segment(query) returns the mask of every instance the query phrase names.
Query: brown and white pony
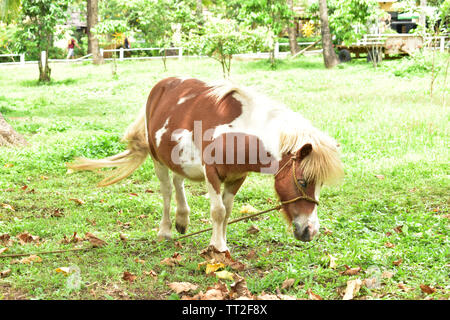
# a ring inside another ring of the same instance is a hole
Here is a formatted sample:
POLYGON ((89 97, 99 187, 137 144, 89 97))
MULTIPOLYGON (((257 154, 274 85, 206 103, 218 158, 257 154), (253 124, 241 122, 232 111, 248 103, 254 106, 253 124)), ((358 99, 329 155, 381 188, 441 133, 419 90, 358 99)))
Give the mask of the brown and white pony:
POLYGON ((154 86, 149 95, 146 106, 128 129, 123 139, 129 144, 126 151, 111 157, 99 160, 79 159, 68 167, 77 170, 91 170, 107 167, 117 167, 98 185, 106 186, 117 182, 127 177, 145 161, 149 154, 153 160, 156 174, 159 180, 164 203, 164 208, 157 238, 171 238, 170 204, 173 187, 175 188, 176 207, 176 229, 181 233, 185 233, 189 223, 189 207, 186 201, 184 186, 184 178, 196 181, 205 181, 210 201, 210 212, 213 226, 210 244, 222 251, 228 250, 226 242, 226 225, 232 209, 233 199, 250 171, 275 175, 275 188, 288 221, 293 224, 294 236, 303 241, 310 241, 319 230, 317 207, 321 186, 342 176, 343 170, 335 140, 312 126, 310 122, 286 107, 248 89, 242 89, 228 82, 209 84, 196 79, 184 79, 171 77, 162 80, 154 86), (172 180, 168 171, 173 173, 172 180))

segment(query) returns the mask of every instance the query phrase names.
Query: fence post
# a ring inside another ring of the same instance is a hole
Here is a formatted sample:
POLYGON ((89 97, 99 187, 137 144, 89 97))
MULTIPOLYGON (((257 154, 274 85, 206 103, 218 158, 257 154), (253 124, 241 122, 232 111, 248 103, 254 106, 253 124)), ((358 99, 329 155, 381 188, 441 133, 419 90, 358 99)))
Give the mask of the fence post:
POLYGON ((119 61, 123 61, 124 59, 124 49, 125 48, 121 47, 119 53, 119 61))
POLYGON ((274 57, 277 58, 279 54, 279 42, 276 42, 275 47, 274 53, 274 57))
POLYGON ((25 54, 23 53, 21 54, 20 55, 20 63, 21 65, 25 65, 25 54))
POLYGON ((179 52, 178 58, 181 59, 182 59, 183 53, 183 49, 184 48, 180 47, 178 48, 179 52))
POLYGON ((104 49, 102 48, 100 48, 100 54, 103 59, 104 56, 104 49))
POLYGON ((440 52, 444 52, 445 46, 445 36, 441 36, 440 39, 440 52))

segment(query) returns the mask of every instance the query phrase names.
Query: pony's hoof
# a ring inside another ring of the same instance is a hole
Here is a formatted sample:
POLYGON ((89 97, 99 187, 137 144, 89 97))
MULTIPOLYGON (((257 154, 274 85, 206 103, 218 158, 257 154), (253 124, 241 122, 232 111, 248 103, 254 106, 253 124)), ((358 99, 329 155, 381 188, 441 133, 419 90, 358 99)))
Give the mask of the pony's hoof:
POLYGON ((161 233, 160 235, 159 233, 157 237, 158 241, 163 241, 172 240, 172 235, 169 233, 161 233))
POLYGON ((176 224, 175 226, 177 231, 181 234, 185 234, 187 230, 187 225, 176 224))

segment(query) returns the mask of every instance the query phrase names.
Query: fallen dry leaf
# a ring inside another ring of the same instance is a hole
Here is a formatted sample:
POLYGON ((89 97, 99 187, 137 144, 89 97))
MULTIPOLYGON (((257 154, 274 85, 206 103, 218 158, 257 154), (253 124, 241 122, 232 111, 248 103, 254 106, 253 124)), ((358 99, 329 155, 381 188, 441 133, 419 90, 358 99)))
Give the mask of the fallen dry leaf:
POLYGON ((222 263, 215 263, 211 264, 207 263, 205 273, 208 274, 216 272, 217 270, 225 268, 225 265, 222 263))
POLYGON ((396 245, 390 242, 386 242, 384 245, 385 247, 390 248, 394 248, 395 246, 396 245))
POLYGON ((11 269, 7 269, 0 272, 0 278, 4 278, 8 276, 9 276, 10 272, 11 274, 11 269))
POLYGON ((390 271, 384 271, 381 276, 381 277, 385 279, 389 279, 393 277, 394 273, 390 271))
POLYGON ((308 298, 311 300, 322 300, 324 299, 320 296, 314 293, 311 288, 308 288, 306 292, 308 294, 308 298))
POLYGON ((140 258, 135 258, 134 260, 136 263, 145 264, 145 260, 139 259, 140 258))
POLYGON ((215 274, 218 279, 225 280, 229 280, 233 281, 234 280, 233 276, 234 274, 226 270, 221 270, 223 271, 219 271, 215 272, 215 274))
POLYGON ((7 247, 6 247, 2 248, 0 248, 0 255, 9 250, 8 249, 7 247))
POLYGON ((333 255, 328 255, 328 256, 330 260, 329 264, 329 268, 334 269, 336 269, 337 265, 336 260, 338 259, 332 256, 333 255))
POLYGON ((290 278, 285 280, 284 280, 281 286, 281 289, 288 289, 292 287, 295 282, 295 279, 290 278))
POLYGON ((9 210, 14 211, 15 211, 14 207, 12 205, 4 203, 1 203, 1 207, 2 207, 9 210))
POLYGON ((60 217, 64 216, 63 209, 56 209, 51 213, 51 217, 60 217))
POLYGON ((400 226, 395 227, 393 230, 397 233, 402 233, 402 231, 403 225, 398 225, 400 226))
POLYGON ((251 292, 248 290, 246 282, 244 278, 236 274, 235 273, 233 277, 235 282, 230 285, 230 290, 231 288, 230 294, 235 299, 243 296, 251 298, 252 296, 251 292))
POLYGON ((334 232, 333 231, 329 229, 325 226, 324 227, 324 232, 323 230, 324 235, 330 235, 334 232))
POLYGON ((134 196, 136 197, 139 195, 136 193, 129 193, 130 196, 134 196))
POLYGON ((123 274, 122 279, 131 283, 132 282, 134 282, 136 280, 137 276, 127 271, 126 270, 123 274))
POLYGON ((151 271, 143 271, 143 274, 146 276, 151 276, 155 281, 157 278, 157 273, 153 270, 149 270, 151 271))
POLYGON ((398 266, 404 261, 401 259, 391 262, 394 264, 392 265, 398 266))
POLYGON ((362 285, 363 285, 369 289, 373 289, 380 288, 380 283, 378 278, 376 277, 372 277, 374 278, 369 278, 362 280, 362 285))
POLYGON ((58 273, 61 273, 66 276, 68 276, 71 271, 71 268, 69 267, 61 267, 54 270, 58 273))
POLYGON ((90 232, 86 232, 85 234, 85 238, 94 246, 92 247, 101 247, 107 244, 105 241, 97 237, 91 233, 90 232))
POLYGON ((227 288, 226 284, 219 282, 220 283, 216 283, 214 287, 208 287, 205 293, 204 294, 201 290, 199 293, 192 297, 184 295, 181 299, 184 300, 223 300, 228 299, 229 295, 229 292, 227 288))
POLYGON ((261 292, 261 294, 257 296, 256 295, 256 300, 280 300, 278 296, 276 295, 270 294, 264 293, 266 292, 261 292))
POLYGON ((76 233, 75 231, 70 239, 66 236, 64 234, 64 237, 62 241, 61 239, 61 243, 67 244, 72 243, 77 243, 83 241, 83 239, 77 236, 77 231, 76 233))
POLYGON ((214 263, 222 263, 230 267, 234 270, 240 271, 244 270, 246 266, 242 263, 234 260, 231 256, 229 251, 223 252, 218 251, 214 246, 208 246, 208 247, 200 252, 200 256, 201 256, 207 261, 214 263))
POLYGON ((423 292, 427 294, 431 294, 435 292, 436 290, 436 289, 431 287, 427 285, 422 284, 421 283, 420 288, 422 291, 423 292))
POLYGON ((36 255, 31 255, 28 257, 26 257, 20 260, 19 263, 23 264, 38 263, 42 262, 42 258, 36 255))
POLYGON ((8 163, 7 162, 4 166, 5 168, 9 168, 14 166, 14 164, 8 163))
POLYGON ((354 279, 356 280, 351 280, 347 281, 347 287, 346 287, 344 295, 343 300, 349 300, 353 299, 355 295, 359 292, 360 288, 361 288, 362 282, 360 279, 354 279))
POLYGON ((375 175, 375 177, 381 180, 384 180, 385 178, 385 176, 381 175, 375 175))
POLYGON ((80 205, 84 205, 85 203, 86 202, 82 200, 77 198, 69 198, 69 201, 72 201, 80 205))
POLYGON ((119 236, 120 240, 124 242, 126 242, 128 240, 126 236, 127 235, 125 235, 121 233, 119 236))
POLYGON ((347 269, 346 270, 339 273, 342 275, 355 275, 357 274, 362 270, 361 267, 351 268, 346 265, 343 266, 347 269))
POLYGON ((252 260, 252 259, 256 258, 256 251, 253 249, 251 250, 247 253, 246 258, 248 260, 252 260))
POLYGON ((38 237, 40 236, 34 236, 27 232, 24 232, 17 235, 16 234, 16 238, 18 238, 21 245, 23 245, 27 243, 36 242, 38 242, 40 238, 38 237))
POLYGON ((173 282, 168 284, 169 288, 173 291, 178 294, 183 293, 185 293, 196 290, 198 287, 199 286, 188 282, 173 282))
POLYGON ((253 225, 252 225, 247 229, 247 233, 251 234, 255 234, 260 232, 260 230, 257 226, 253 225))
POLYGON ((5 246, 11 246, 13 243, 13 241, 8 233, 7 233, 0 235, 0 243, 5 246))
POLYGON ((176 252, 171 256, 173 257, 163 259, 160 263, 164 265, 172 266, 179 265, 181 260, 182 260, 182 256, 178 253, 176 252))
POLYGON ((405 287, 407 286, 403 283, 398 283, 397 287, 398 285, 398 289, 399 288, 404 291, 407 292, 413 290, 413 288, 405 287))

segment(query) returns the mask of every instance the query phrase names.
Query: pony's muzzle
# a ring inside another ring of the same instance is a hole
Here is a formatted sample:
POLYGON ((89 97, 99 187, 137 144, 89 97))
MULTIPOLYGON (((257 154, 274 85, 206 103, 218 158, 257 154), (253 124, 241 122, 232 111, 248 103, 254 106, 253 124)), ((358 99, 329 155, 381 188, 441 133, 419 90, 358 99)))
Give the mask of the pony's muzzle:
POLYGON ((302 226, 297 222, 293 222, 293 229, 294 237, 299 240, 306 242, 311 241, 314 237, 317 232, 317 231, 311 223, 305 224, 307 225, 302 226))

